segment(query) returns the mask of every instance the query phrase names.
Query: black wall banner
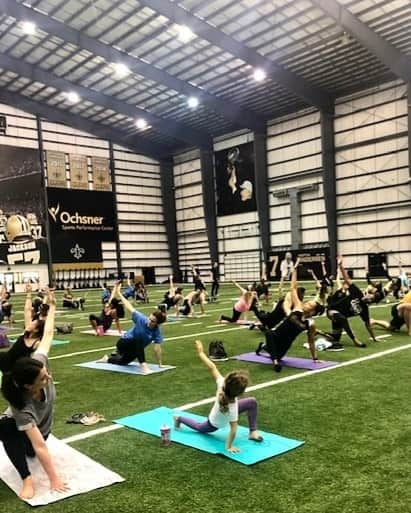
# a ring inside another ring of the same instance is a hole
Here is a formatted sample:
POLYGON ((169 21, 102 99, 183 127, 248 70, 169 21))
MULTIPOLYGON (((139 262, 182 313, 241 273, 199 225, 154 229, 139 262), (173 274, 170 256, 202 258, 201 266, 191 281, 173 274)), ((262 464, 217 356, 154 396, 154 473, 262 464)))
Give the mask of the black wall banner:
POLYGON ((329 253, 329 247, 322 247, 320 248, 314 248, 297 250, 275 251, 271 251, 269 255, 269 260, 267 263, 267 271, 268 279, 275 280, 279 280, 281 276, 280 271, 281 262, 285 259, 285 254, 289 252, 292 256, 292 260, 295 264, 296 259, 299 258, 300 264, 298 271, 298 280, 312 280, 312 276, 308 271, 309 269, 313 270, 316 276, 320 281, 322 278, 322 267, 321 262, 325 260, 326 271, 330 274, 331 272, 329 253))
POLYGON ((11 146, 0 146, 0 264, 36 264, 48 262, 47 242, 45 236, 45 205, 39 154, 38 150, 11 146))
POLYGON ((71 263, 79 265, 86 263, 96 263, 102 261, 102 255, 101 242, 106 241, 115 241, 117 226, 113 205, 113 192, 72 190, 59 188, 47 188, 51 248, 53 264, 60 263, 71 263))
POLYGON ((217 196, 217 214, 220 216, 256 211, 254 165, 254 144, 251 142, 224 150, 215 153, 215 165, 217 196))

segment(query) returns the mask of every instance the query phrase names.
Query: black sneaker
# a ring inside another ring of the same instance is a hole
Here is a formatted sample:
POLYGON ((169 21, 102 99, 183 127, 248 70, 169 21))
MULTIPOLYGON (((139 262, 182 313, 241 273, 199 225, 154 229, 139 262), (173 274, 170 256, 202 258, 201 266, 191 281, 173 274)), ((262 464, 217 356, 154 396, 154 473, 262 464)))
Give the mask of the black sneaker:
POLYGON ((343 351, 344 349, 343 345, 340 343, 334 342, 331 346, 326 349, 327 351, 331 351, 336 352, 343 351))
POLYGON ((265 351, 265 345, 264 341, 261 341, 258 346, 255 352, 257 354, 255 355, 260 355, 260 354, 264 349, 265 351))
POLYGON ((274 371, 278 373, 281 372, 282 368, 282 365, 280 363, 276 363, 275 365, 274 363, 274 371))
POLYGON ((254 330, 255 326, 256 327, 255 323, 251 323, 248 327, 249 330, 254 330))

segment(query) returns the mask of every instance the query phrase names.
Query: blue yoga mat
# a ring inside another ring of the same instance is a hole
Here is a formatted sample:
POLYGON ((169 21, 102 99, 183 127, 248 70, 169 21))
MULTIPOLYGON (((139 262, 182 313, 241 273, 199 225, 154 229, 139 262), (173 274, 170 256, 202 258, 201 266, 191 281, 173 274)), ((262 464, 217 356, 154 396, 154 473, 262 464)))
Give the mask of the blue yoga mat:
MULTIPOLYGON (((133 374, 146 376, 151 374, 144 374, 141 370, 138 364, 133 362, 127 365, 118 365, 107 363, 99 363, 95 361, 87 362, 75 365, 77 366, 100 370, 133 374)), ((154 373, 164 372, 176 368, 175 366, 166 366, 160 367, 154 364, 147 364, 153 374, 154 373)))
MULTIPOLYGON (((209 434, 202 434, 193 430, 186 426, 181 425, 180 429, 171 428, 171 441, 195 448, 213 454, 220 454, 230 459, 246 465, 251 465, 289 451, 302 445, 304 442, 283 437, 275 434, 259 431, 264 438, 263 442, 259 443, 248 440, 249 429, 240 425, 233 445, 240 448, 240 453, 231 453, 225 450, 225 442, 229 431, 228 427, 209 434)), ((173 415, 179 415, 192 418, 198 421, 205 421, 205 417, 185 412, 181 412, 165 407, 161 407, 149 411, 115 420, 116 423, 160 437, 160 429, 162 425, 173 426, 173 415)))
MULTIPOLYGON (((68 340, 59 340, 55 339, 57 340, 52 340, 52 346, 55 346, 62 345, 70 343, 70 341, 68 340)), ((11 339, 10 341, 11 343, 15 343, 16 339, 11 339)))

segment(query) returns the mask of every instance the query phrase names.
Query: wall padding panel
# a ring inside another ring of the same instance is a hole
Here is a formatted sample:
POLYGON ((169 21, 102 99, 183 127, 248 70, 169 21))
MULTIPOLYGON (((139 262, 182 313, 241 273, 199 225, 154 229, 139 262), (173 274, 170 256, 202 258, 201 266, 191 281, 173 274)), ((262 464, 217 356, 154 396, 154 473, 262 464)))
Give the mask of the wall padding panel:
POLYGON ((148 157, 135 154, 125 148, 115 145, 113 149, 116 184, 116 195, 119 226, 120 257, 122 270, 127 273, 134 272, 141 273, 142 268, 154 266, 157 282, 164 281, 171 272, 171 263, 169 255, 168 244, 164 222, 164 213, 162 199, 159 163, 148 157))
POLYGON ((382 85, 378 87, 337 100, 335 126, 338 229, 339 251, 345 255, 347 266, 353 268, 358 275, 363 275, 368 253, 384 252, 388 253, 388 264, 394 274, 399 262, 409 268, 411 261, 411 190, 409 180, 408 146, 407 91, 406 85, 398 81, 382 85))
POLYGON ((200 158, 199 153, 194 151, 181 154, 175 157, 174 164, 174 178, 178 242, 178 248, 180 268, 184 271, 188 269, 191 273, 191 264, 199 268, 202 276, 208 278, 211 265, 208 239, 204 214, 202 182, 200 158))

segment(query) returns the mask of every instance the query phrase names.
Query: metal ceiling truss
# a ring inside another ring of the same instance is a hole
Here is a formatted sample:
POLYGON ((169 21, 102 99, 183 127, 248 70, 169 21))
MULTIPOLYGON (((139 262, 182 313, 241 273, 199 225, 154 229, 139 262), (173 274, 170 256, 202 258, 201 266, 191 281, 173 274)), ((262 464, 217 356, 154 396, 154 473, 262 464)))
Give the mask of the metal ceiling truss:
POLYGON ((170 153, 168 148, 160 145, 154 144, 149 141, 142 141, 129 134, 92 122, 79 116, 57 108, 43 104, 19 94, 0 88, 0 102, 12 106, 30 113, 33 115, 38 115, 52 122, 61 123, 82 131, 86 131, 95 136, 106 140, 110 140, 115 143, 128 148, 140 154, 144 154, 156 159, 166 156, 170 153))
POLYGON ((405 54, 402 53, 371 29, 364 23, 347 9, 334 0, 311 0, 311 2, 332 18, 335 22, 351 35, 373 54, 389 69, 398 77, 408 83, 411 82, 411 58, 405 54))
POLYGON ((326 112, 332 113, 333 109, 333 99, 327 92, 312 85, 306 82, 303 77, 296 75, 289 71, 228 35, 214 27, 205 21, 169 0, 139 0, 139 3, 153 10, 180 25, 186 25, 198 36, 256 68, 262 68, 273 81, 281 85, 299 97, 304 99, 308 104, 326 112))
POLYGON ((80 97, 88 100, 93 103, 115 111, 128 117, 139 116, 143 117, 158 130, 169 136, 189 143, 195 146, 201 147, 210 143, 210 136, 205 133, 199 132, 187 126, 182 125, 173 121, 160 118, 134 106, 120 101, 114 98, 95 91, 64 79, 21 60, 4 54, 0 54, 0 66, 22 76, 52 87, 62 92, 67 91, 75 91, 80 97))
POLYGON ((90 37, 57 20, 13 0, 2 0, 2 12, 18 20, 30 19, 42 30, 90 52, 94 55, 102 57, 107 63, 116 62, 121 62, 128 66, 132 71, 167 87, 185 96, 196 96, 200 102, 237 126, 254 130, 261 130, 265 124, 265 119, 243 107, 225 99, 219 98, 207 92, 171 75, 164 71, 136 57, 130 55, 98 40, 90 37))

